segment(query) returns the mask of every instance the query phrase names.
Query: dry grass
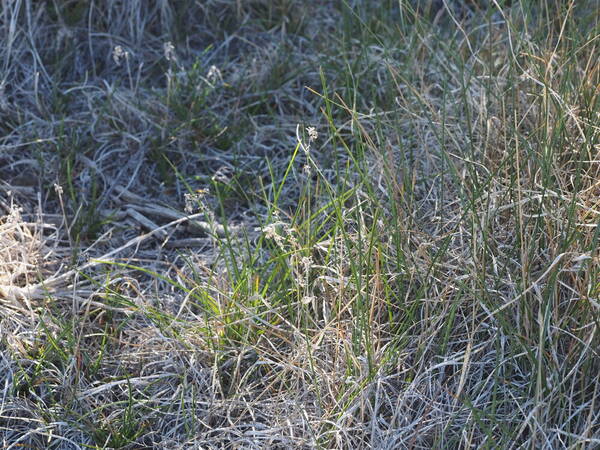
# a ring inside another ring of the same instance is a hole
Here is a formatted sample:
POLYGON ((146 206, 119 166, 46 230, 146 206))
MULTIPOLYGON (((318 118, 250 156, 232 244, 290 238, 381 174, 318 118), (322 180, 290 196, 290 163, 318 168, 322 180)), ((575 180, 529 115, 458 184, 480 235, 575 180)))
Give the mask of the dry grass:
POLYGON ((598 2, 475 2, 469 7, 448 1, 442 10, 423 8, 426 2, 320 2, 235 0, 120 2, 6 0, 0 10, 0 215, 0 439, 4 448, 590 448, 600 445, 599 233, 600 203, 600 91, 598 2))

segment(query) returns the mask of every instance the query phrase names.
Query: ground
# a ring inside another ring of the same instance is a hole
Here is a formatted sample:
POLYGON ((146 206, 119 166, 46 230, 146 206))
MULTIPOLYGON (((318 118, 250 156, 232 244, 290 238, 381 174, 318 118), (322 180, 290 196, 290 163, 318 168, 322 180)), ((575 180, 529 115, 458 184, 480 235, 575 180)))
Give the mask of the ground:
POLYGON ((5 0, 0 9, 0 436, 3 448, 378 448, 594 448, 600 444, 599 232, 600 204, 600 87, 598 2, 520 1, 458 2, 246 0, 64 1, 5 0))

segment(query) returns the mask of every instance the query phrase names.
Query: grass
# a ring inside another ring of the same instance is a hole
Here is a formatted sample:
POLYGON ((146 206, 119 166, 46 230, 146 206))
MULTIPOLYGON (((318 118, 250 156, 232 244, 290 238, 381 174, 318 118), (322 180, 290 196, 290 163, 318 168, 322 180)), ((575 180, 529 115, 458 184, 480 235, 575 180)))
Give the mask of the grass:
POLYGON ((444 2, 361 1, 321 2, 234 0, 127 2, 77 0, 43 3, 26 0, 5 3, 0 12, 2 77, 0 87, 0 442, 9 448, 596 448, 600 443, 599 341, 600 93, 598 2, 444 2))

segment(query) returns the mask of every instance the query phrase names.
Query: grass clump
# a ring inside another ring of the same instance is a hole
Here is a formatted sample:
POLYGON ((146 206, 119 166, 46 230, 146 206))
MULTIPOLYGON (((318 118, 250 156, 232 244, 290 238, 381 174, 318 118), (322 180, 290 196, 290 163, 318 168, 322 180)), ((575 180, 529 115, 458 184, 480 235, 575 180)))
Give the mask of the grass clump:
POLYGON ((193 447, 320 448, 593 448, 600 443, 599 266, 599 91, 597 2, 367 2, 161 1, 154 4, 80 1, 42 3, 9 1, 0 14, 4 70, 0 84, 0 369, 0 437, 7 448, 189 448, 193 447))

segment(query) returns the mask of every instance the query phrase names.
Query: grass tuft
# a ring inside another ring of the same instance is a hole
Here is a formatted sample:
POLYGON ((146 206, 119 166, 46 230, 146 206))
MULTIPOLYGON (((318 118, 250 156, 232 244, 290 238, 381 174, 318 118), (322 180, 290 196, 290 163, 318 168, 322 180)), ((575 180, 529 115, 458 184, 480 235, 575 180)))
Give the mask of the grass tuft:
POLYGON ((597 1, 361 1, 323 2, 231 0, 132 2, 74 0, 59 2, 5 1, 0 13, 0 441, 5 448, 500 448, 596 448, 600 443, 600 252, 600 132, 597 1))

